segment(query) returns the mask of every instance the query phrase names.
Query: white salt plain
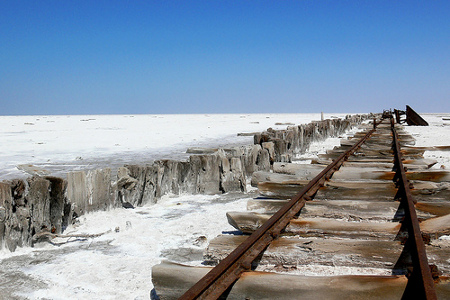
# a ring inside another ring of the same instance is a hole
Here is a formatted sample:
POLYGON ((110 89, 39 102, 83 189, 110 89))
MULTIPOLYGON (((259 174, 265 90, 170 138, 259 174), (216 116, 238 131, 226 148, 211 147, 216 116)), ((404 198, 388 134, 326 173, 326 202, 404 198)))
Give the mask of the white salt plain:
MULTIPOLYGON (((236 135, 242 132, 260 132, 270 127, 283 130, 287 125, 276 125, 290 123, 295 124, 308 123, 313 120, 320 120, 321 114, 225 114, 191 115, 101 115, 79 116, 75 115, 59 116, 0 116, 0 179, 29 176, 15 167, 22 164, 32 164, 62 176, 70 170, 82 170, 107 167, 114 169, 125 164, 136 163, 147 163, 156 159, 167 158, 187 159, 185 152, 188 147, 223 147, 241 144, 252 144, 252 137, 236 135)), ((324 114, 325 118, 344 117, 344 114, 324 114)))
MULTIPOLYGON (((235 230, 226 222, 225 211, 242 211, 246 209, 246 201, 253 196, 251 192, 247 195, 218 195, 214 196, 196 195, 166 196, 156 204, 139 207, 133 210, 118 209, 87 214, 80 218, 80 223, 68 228, 65 233, 90 234, 108 232, 100 237, 84 239, 63 239, 53 240, 53 244, 42 243, 33 248, 21 248, 13 253, 3 250, 0 254, 0 299, 148 299, 153 286, 151 280, 151 267, 165 259, 198 264, 208 241, 223 232, 235 230)), ((192 115, 148 116, 96 116, 0 117, 1 167, 4 176, 25 175, 14 167, 18 164, 32 163, 46 168, 57 165, 60 172, 80 168, 88 168, 120 160, 125 163, 144 162, 163 157, 180 157, 187 147, 198 146, 217 146, 252 142, 250 137, 236 137, 237 132, 262 131, 269 127, 284 129, 286 125, 275 126, 275 123, 306 123, 313 119, 321 119, 319 114, 271 115, 224 115, 196 116, 192 115), (96 158, 102 163, 95 164, 96 158)), ((430 114, 423 117, 430 123, 431 127, 405 127, 416 139, 416 146, 450 145, 450 122, 442 119, 449 118, 449 114, 430 114)), ((319 144, 314 144, 304 157, 312 157, 338 144, 338 139, 334 138, 319 144)), ((449 152, 427 151, 425 156, 435 158, 439 162, 435 167, 450 168, 449 152)))

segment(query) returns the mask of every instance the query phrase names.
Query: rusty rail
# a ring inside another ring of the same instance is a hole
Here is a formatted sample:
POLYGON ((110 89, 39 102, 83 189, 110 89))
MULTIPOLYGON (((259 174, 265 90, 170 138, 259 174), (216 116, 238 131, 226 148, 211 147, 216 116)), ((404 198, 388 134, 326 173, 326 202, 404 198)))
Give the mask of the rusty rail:
POLYGON ((281 232, 288 224, 292 218, 300 212, 306 201, 311 199, 322 185, 323 186, 326 180, 330 179, 334 172, 338 170, 344 161, 358 149, 375 131, 378 124, 374 119, 374 128, 370 131, 346 152, 342 154, 312 180, 294 197, 251 235, 231 253, 179 298, 183 300, 192 299, 217 299, 239 278, 242 273, 251 269, 252 263, 271 242, 278 237, 281 232))
POLYGON ((397 132, 396 131, 393 118, 391 118, 391 126, 393 137, 394 163, 394 168, 396 172, 394 177, 394 181, 398 187, 398 191, 397 196, 400 200, 405 210, 405 217, 402 224, 407 226, 408 238, 405 247, 410 247, 409 251, 411 255, 413 268, 411 273, 408 278, 408 282, 405 290, 402 299, 437 299, 436 293, 434 287, 434 283, 425 250, 425 246, 420 229, 419 223, 414 205, 415 203, 410 190, 409 182, 406 177, 406 173, 402 161, 402 156, 397 132))

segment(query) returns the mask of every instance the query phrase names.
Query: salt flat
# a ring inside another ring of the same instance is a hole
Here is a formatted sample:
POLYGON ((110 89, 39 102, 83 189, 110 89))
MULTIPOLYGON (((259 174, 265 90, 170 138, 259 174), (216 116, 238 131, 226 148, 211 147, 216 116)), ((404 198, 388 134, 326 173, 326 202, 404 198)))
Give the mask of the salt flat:
MULTIPOLYGON (((450 114, 422 114, 422 117, 428 122, 430 126, 405 126, 406 131, 410 133, 416 140, 415 146, 419 147, 432 146, 450 146, 450 114)), ((442 167, 446 169, 450 169, 450 156, 448 151, 425 151, 424 156, 426 158, 431 158, 437 160, 437 164, 432 167, 434 170, 442 167)))
MULTIPOLYGON (((185 115, 91 115, 79 116, 75 115, 47 116, 0 116, 0 179, 8 179, 29 176, 16 167, 22 164, 32 164, 49 171, 53 175, 64 176, 69 170, 83 170, 109 167, 114 170, 125 164, 139 164, 151 162, 156 159, 184 159, 188 156, 185 152, 188 147, 223 147, 235 145, 253 144, 252 137, 236 135, 242 132, 261 132, 270 127, 277 129, 284 129, 287 123, 296 124, 308 123, 313 120, 320 120, 321 114, 235 114, 185 115)), ((325 114, 325 118, 346 116, 344 114, 325 114)))
MULTIPOLYGON (((246 201, 254 195, 250 194, 231 194, 210 196, 198 195, 166 196, 154 205, 148 205, 131 210, 120 209, 86 214, 80 218, 80 223, 69 227, 65 233, 107 233, 97 238, 53 240, 54 244, 42 243, 33 248, 22 248, 13 253, 0 252, 0 296, 10 299, 148 299, 153 286, 151 280, 151 267, 164 259, 183 262, 188 260, 195 264, 201 263, 201 255, 209 240, 224 231, 233 231, 225 216, 225 211, 245 211, 246 201)), ((255 115, 165 116, 152 118, 148 116, 103 116, 96 117, 90 116, 27 117, 16 117, 21 120, 12 121, 15 117, 2 117, 1 147, 1 158, 2 168, 9 168, 8 174, 16 172, 14 164, 29 162, 39 164, 45 158, 62 165, 66 171, 71 168, 68 164, 75 162, 78 155, 84 160, 106 157, 124 156, 131 160, 133 153, 141 153, 148 160, 154 159, 153 155, 172 155, 191 146, 212 146, 230 143, 251 143, 251 137, 236 137, 237 132, 261 131, 278 123, 301 123, 320 118, 320 114, 310 115, 255 115), (128 135, 132 135, 130 143, 124 143, 128 135), (161 128, 158 135, 152 128, 161 128), (98 120, 83 121, 86 117, 98 120), (9 146, 4 145, 5 141, 11 142, 9 146), (96 137, 85 137, 91 133, 96 137), (114 130, 104 128, 123 128, 114 130), (180 133, 187 132, 189 137, 180 133), (72 128, 75 124, 81 128, 72 128), (12 161, 4 161, 9 157, 12 161)), ((442 115, 423 115, 431 127, 405 127, 417 139, 416 146, 450 145, 450 123, 441 119, 442 115)), ((450 168, 449 152, 429 151, 425 154, 438 160, 438 167, 450 168)), ((305 156, 311 157, 328 148, 332 148, 339 140, 331 139, 324 143, 314 144, 305 156)), ((286 128, 285 124, 277 128, 286 128)), ((90 166, 81 164, 77 167, 90 166)))

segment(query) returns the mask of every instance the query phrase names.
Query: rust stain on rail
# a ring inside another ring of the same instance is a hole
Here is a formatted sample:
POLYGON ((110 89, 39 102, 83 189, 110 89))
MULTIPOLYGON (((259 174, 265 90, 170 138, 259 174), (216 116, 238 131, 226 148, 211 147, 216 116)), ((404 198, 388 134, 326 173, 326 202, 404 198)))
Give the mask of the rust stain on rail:
POLYGON ((394 166, 396 173, 393 180, 398 184, 400 199, 401 203, 405 209, 406 216, 403 222, 407 229, 408 233, 408 237, 405 244, 405 248, 408 247, 412 262, 412 272, 408 278, 408 282, 405 290, 402 299, 425 299, 432 300, 437 299, 434 283, 426 253, 425 245, 414 205, 415 203, 410 190, 410 184, 403 165, 400 145, 392 116, 391 117, 391 128, 393 136, 394 166))

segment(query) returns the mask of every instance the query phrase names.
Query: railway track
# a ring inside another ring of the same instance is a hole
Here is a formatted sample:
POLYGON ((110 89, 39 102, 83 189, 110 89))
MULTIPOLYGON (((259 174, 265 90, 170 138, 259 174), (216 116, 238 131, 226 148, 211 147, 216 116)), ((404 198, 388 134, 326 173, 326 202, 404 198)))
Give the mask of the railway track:
POLYGON ((212 269, 191 267, 164 263, 153 268, 153 280, 157 294, 163 299, 282 299, 323 297, 329 299, 450 299, 449 262, 450 248, 448 244, 440 245, 439 236, 450 233, 450 208, 448 187, 444 187, 450 176, 447 172, 429 170, 430 162, 423 159, 423 150, 412 147, 414 140, 390 116, 377 121, 363 132, 357 133, 353 139, 342 141, 341 147, 321 156, 317 164, 306 165, 279 163, 273 165, 273 173, 255 172, 251 183, 258 187, 261 196, 248 202, 248 212, 227 212, 228 222, 245 235, 222 235, 211 241, 205 255, 205 263, 216 266, 212 269))

